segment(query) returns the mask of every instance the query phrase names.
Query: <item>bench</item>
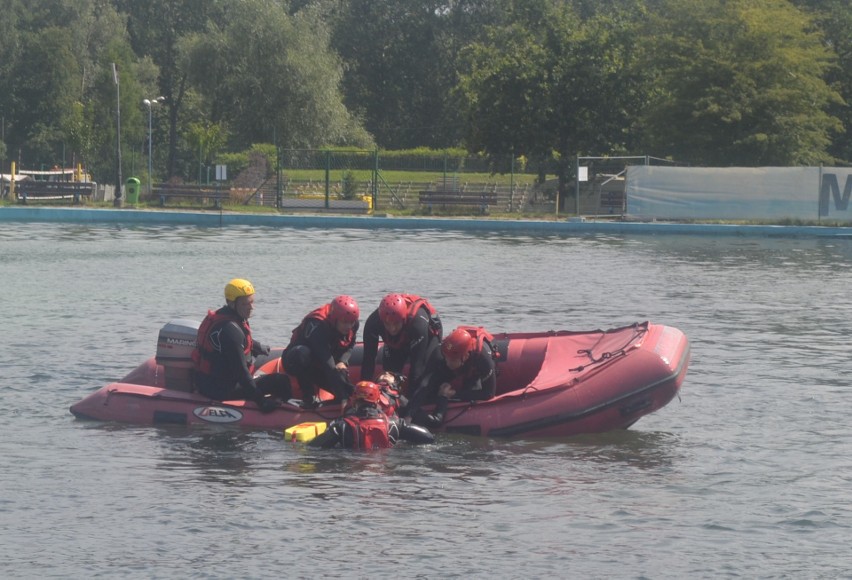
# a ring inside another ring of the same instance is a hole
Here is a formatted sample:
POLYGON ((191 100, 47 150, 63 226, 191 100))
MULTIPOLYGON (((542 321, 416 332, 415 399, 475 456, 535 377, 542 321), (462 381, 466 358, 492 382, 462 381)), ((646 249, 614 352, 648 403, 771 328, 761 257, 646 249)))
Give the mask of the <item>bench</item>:
POLYGON ((159 197, 160 207, 165 206, 171 198, 183 198, 200 201, 202 205, 206 205, 212 201, 215 208, 220 209, 223 201, 230 199, 230 188, 221 188, 216 185, 182 184, 170 184, 164 183, 154 185, 152 192, 153 195, 159 197))
POLYGON ((91 182, 43 182, 32 180, 25 180, 15 183, 15 191, 17 198, 25 206, 30 198, 46 201, 65 200, 73 200, 73 204, 79 204, 82 197, 91 198, 94 193, 95 183, 91 182))
POLYGON ((328 208, 325 207, 325 200, 314 198, 282 197, 278 208, 281 209, 319 211, 334 211, 344 213, 368 213, 370 209, 370 203, 362 199, 354 199, 350 200, 338 199, 330 199, 328 208))
POLYGON ((483 214, 488 212, 489 206, 498 204, 498 196, 496 192, 480 191, 458 191, 428 190, 419 192, 419 201, 420 205, 426 206, 431 210, 435 206, 443 207, 456 206, 478 207, 483 214))

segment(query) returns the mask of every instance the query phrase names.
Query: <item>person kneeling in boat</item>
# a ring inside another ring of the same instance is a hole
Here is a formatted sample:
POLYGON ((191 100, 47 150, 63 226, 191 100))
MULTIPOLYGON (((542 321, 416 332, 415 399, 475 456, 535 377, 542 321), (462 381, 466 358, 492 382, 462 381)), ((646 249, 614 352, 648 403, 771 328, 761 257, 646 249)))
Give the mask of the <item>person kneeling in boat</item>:
POLYGON ((440 355, 430 360, 429 383, 413 395, 409 411, 414 420, 433 428, 441 425, 447 412, 450 399, 465 401, 488 400, 496 395, 496 375, 495 352, 491 343, 494 337, 482 327, 459 326, 442 341, 440 355), (426 415, 420 411, 420 405, 435 401, 435 408, 432 414, 426 415))
POLYGON ((253 378, 255 356, 269 355, 270 349, 252 338, 251 330, 248 320, 253 313, 255 289, 250 281, 243 279, 231 279, 224 288, 226 305, 215 312, 210 310, 198 329, 196 349, 192 353, 195 386, 198 392, 205 396, 218 401, 241 399, 254 401, 263 412, 272 411, 277 405, 274 396, 286 400, 289 396, 289 384, 281 384, 281 377, 270 375, 259 380, 260 386, 253 378))
POLYGON ((392 447, 401 439, 417 443, 434 443, 434 436, 425 428, 403 422, 394 413, 388 414, 382 402, 383 396, 382 388, 379 384, 368 381, 360 381, 355 387, 354 395, 344 411, 343 416, 330 422, 326 430, 307 444, 311 446, 323 448, 337 447, 366 450, 381 449, 392 447))
POLYGON ((334 394, 334 402, 343 403, 355 390, 349 379, 348 372, 348 361, 355 345, 360 311, 356 302, 352 297, 343 295, 335 298, 329 303, 309 313, 292 333, 290 342, 282 354, 282 364, 288 374, 295 377, 298 381, 302 392, 303 404, 304 408, 315 408, 320 402, 316 389, 320 387, 334 394))
POLYGON ((394 293, 385 296, 378 307, 366 320, 363 333, 363 359, 361 369, 361 380, 372 380, 377 360, 379 340, 383 341, 381 363, 383 370, 395 373, 401 373, 405 364, 409 363, 409 383, 412 393, 420 386, 424 378, 427 363, 438 349, 442 338, 442 323, 435 308, 425 299, 415 295, 394 293))

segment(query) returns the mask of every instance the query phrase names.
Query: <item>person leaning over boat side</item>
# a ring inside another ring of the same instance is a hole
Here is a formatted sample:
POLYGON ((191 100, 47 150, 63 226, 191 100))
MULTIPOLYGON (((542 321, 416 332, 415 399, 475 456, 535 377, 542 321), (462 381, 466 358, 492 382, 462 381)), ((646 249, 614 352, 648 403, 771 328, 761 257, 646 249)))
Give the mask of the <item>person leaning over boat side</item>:
POLYGON ((426 428, 401 422, 396 414, 382 405, 383 389, 381 385, 368 381, 360 381, 355 387, 355 391, 342 416, 330 422, 326 430, 307 444, 311 446, 323 448, 337 447, 366 450, 381 449, 392 447, 401 439, 417 443, 434 443, 434 437, 426 428))
POLYGON ((438 313, 428 300, 416 295, 393 293, 385 296, 376 310, 372 312, 365 322, 363 336, 363 359, 361 369, 361 380, 373 380, 377 357, 379 340, 383 341, 382 362, 383 370, 401 374, 405 364, 409 363, 409 392, 415 392, 424 380, 427 363, 439 347, 442 336, 442 325, 438 313))
POLYGON ((198 329, 196 349, 192 352, 195 386, 199 393, 217 401, 240 399, 253 400, 264 413, 275 409, 274 395, 286 400, 289 396, 289 385, 280 384, 280 377, 267 376, 260 386, 253 378, 255 356, 270 354, 270 349, 253 339, 248 320, 253 313, 255 289, 249 280, 236 278, 229 281, 224 290, 226 305, 214 312, 210 310, 198 329))
POLYGON ((317 393, 317 386, 333 393, 335 402, 342 402, 354 392, 354 387, 349 380, 348 371, 348 362, 355 344, 359 323, 359 308, 356 301, 350 296, 342 295, 336 297, 329 303, 309 313, 293 331, 290 342, 282 354, 282 363, 287 373, 297 379, 302 390, 303 404, 304 408, 315 408, 320 402, 317 393))
POLYGON ((430 427, 438 427, 443 422, 450 399, 466 401, 486 400, 494 397, 496 393, 496 375, 495 352, 490 344, 494 337, 482 327, 459 326, 442 341, 440 355, 430 360, 429 383, 413 395, 408 414, 418 422, 424 423, 430 427), (420 411, 420 405, 431 401, 435 401, 435 408, 432 414, 424 415, 420 411))

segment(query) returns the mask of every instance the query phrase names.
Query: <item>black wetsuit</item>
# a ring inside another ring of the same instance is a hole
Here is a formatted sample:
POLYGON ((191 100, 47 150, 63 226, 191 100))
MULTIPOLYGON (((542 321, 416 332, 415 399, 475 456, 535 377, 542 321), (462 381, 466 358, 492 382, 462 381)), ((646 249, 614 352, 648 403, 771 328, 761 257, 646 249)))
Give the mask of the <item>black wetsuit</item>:
POLYGON ((422 444, 434 442, 434 435, 423 427, 409 424, 400 420, 396 415, 388 416, 377 406, 369 404, 362 404, 347 409, 343 417, 331 421, 324 432, 309 442, 310 446, 325 448, 341 447, 350 449, 361 448, 365 444, 360 439, 360 433, 357 428, 353 428, 353 424, 358 425, 362 421, 371 421, 374 425, 378 424, 383 425, 386 430, 386 444, 381 447, 391 447, 401 440, 422 444))
MULTIPOLYGON (((260 401, 264 394, 270 394, 285 400, 289 397, 289 385, 273 377, 258 384, 254 379, 250 367, 251 360, 245 353, 248 337, 236 321, 224 321, 213 326, 209 334, 214 350, 206 354, 211 366, 211 373, 196 371, 194 376, 196 389, 205 396, 218 401, 241 399, 260 401)), ((252 339, 252 358, 264 354, 268 354, 269 349, 256 340, 252 339)), ((237 312, 225 305, 218 313, 227 313, 238 318, 237 312)))
POLYGON ((496 393, 496 365, 491 346, 486 340, 479 351, 471 354, 467 361, 457 369, 453 370, 448 367, 444 358, 439 352, 430 362, 429 380, 426 386, 418 390, 412 397, 407 414, 416 418, 421 405, 435 402, 436 406, 435 414, 438 424, 446 411, 449 399, 438 395, 441 384, 450 383, 461 377, 461 387, 454 387, 456 393, 452 398, 463 401, 486 400, 494 397, 496 393))
MULTIPOLYGON (((382 366, 385 371, 401 373, 406 362, 410 364, 408 372, 408 392, 414 392, 426 383, 428 379, 425 374, 428 362, 440 345, 440 335, 441 325, 439 317, 430 317, 428 309, 422 305, 413 317, 406 321, 400 333, 404 335, 405 342, 396 349, 385 343, 382 356, 382 366), (438 335, 433 331, 438 328, 438 335)), ((379 340, 388 340, 395 337, 391 337, 381 320, 377 309, 367 318, 364 328, 363 343, 364 347, 361 371, 361 380, 374 380, 375 367, 379 340)))
POLYGON ((356 322, 352 330, 352 339, 344 345, 340 343, 345 339, 333 327, 331 322, 308 318, 302 327, 282 354, 282 362, 287 373, 297 378, 301 387, 303 399, 307 402, 316 394, 317 386, 327 390, 340 400, 347 398, 355 391, 345 372, 341 372, 336 366, 339 361, 348 364, 355 341, 359 324, 356 322))

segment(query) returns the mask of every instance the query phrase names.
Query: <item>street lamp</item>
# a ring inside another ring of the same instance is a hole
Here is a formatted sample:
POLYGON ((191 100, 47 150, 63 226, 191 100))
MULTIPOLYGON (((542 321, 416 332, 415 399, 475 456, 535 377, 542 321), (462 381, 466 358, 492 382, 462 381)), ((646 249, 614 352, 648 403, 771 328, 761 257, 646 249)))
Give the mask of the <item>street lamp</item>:
POLYGON ((148 192, 149 198, 152 194, 152 116, 152 109, 153 105, 160 104, 165 101, 165 97, 161 96, 152 100, 144 98, 143 103, 148 108, 148 192))

